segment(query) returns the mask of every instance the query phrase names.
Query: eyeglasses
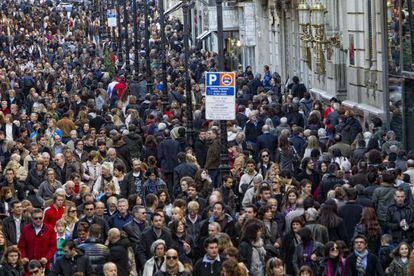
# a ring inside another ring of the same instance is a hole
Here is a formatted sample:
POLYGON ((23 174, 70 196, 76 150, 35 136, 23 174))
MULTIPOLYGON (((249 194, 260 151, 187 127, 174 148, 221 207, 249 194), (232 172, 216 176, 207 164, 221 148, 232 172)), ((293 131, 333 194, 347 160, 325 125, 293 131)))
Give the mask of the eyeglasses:
POLYGON ((333 247, 329 250, 331 251, 335 251, 340 249, 337 247, 333 247))
POLYGON ((33 220, 41 220, 44 218, 42 217, 32 217, 33 220))
POLYGON ((174 260, 178 259, 178 256, 166 256, 166 259, 169 260, 174 260))
POLYGON ((77 210, 70 210, 69 213, 73 213, 77 212, 77 210))
POLYGON ((269 155, 265 154, 266 155, 262 155, 262 158, 267 157, 269 157, 269 155))
POLYGON ((87 208, 89 209, 85 209, 85 211, 93 211, 95 209, 93 208, 87 208))
POLYGON ((34 269, 36 270, 29 271, 30 275, 36 274, 39 273, 40 270, 38 269, 34 269))

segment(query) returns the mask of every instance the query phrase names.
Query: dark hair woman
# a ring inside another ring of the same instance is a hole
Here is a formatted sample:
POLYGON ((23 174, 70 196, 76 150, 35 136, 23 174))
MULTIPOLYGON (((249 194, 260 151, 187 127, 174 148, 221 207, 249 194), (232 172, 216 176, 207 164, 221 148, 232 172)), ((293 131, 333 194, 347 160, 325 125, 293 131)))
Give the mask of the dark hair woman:
POLYGON ((286 270, 286 275, 294 275, 293 257, 295 250, 296 245, 298 245, 300 241, 300 238, 298 234, 299 230, 305 225, 305 220, 301 217, 295 217, 291 223, 291 230, 284 235, 282 239, 282 243, 281 247, 280 254, 284 259, 286 270))
POLYGON ((250 221, 247 221, 244 227, 243 231, 242 240, 239 247, 240 253, 241 261, 245 263, 250 275, 264 276, 265 272, 265 261, 266 251, 264 247, 264 243, 262 237, 262 233, 263 231, 261 223, 259 220, 254 219, 250 221))
POLYGON ((167 186, 165 182, 160 178, 158 170, 154 168, 149 168, 146 172, 145 177, 146 175, 147 179, 144 183, 144 188, 145 196, 150 193, 155 194, 160 190, 167 189, 167 186))
POLYGON ((17 246, 10 246, 8 247, 7 247, 4 253, 3 259, 1 263, 0 270, 0 275, 6 275, 21 276, 25 275, 24 270, 24 268, 21 261, 21 254, 17 246))
POLYGON ((187 235, 185 229, 185 225, 182 220, 178 220, 171 223, 171 233, 172 239, 171 248, 177 250, 180 262, 187 264, 192 265, 192 261, 191 259, 193 255, 194 243, 190 236, 187 235))
POLYGON ((324 258, 321 262, 319 266, 319 273, 316 275, 327 276, 345 276, 345 260, 342 255, 340 247, 335 241, 331 241, 325 244, 324 251, 324 258))
POLYGON ((278 146, 279 144, 279 146, 276 152, 276 156, 275 158, 276 162, 280 164, 280 170, 287 170, 293 172, 294 168, 294 158, 295 154, 294 149, 291 145, 288 139, 288 135, 284 134, 279 137, 278 146))
POLYGON ((321 207, 319 219, 319 223, 325 226, 328 230, 329 238, 331 241, 336 240, 340 240, 347 241, 347 237, 345 229, 345 225, 343 219, 338 215, 336 202, 332 199, 328 199, 321 207))
POLYGON ((323 255, 323 246, 321 243, 314 241, 312 233, 309 228, 303 227, 298 232, 301 242, 296 246, 294 255, 293 256, 293 264, 296 275, 304 264, 305 265, 310 267, 316 276, 318 269, 318 264, 323 255))
POLYGON ((364 235, 367 239, 368 243, 368 251, 373 254, 377 255, 379 251, 381 244, 381 235, 382 235, 380 226, 377 219, 376 212, 373 208, 369 207, 365 207, 362 211, 360 222, 356 225, 355 230, 355 234, 360 234, 364 235))
POLYGON ((270 205, 261 206, 258 212, 258 217, 263 223, 265 227, 263 236, 264 241, 265 245, 268 245, 275 246, 276 242, 279 237, 278 230, 278 225, 276 221, 274 221, 273 216, 272 210, 270 205))

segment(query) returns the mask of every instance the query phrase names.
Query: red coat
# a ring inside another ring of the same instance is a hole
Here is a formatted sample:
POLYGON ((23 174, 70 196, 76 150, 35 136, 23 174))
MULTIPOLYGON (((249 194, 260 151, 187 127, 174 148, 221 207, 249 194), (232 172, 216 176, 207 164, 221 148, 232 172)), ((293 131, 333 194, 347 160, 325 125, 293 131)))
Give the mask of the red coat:
POLYGON ((56 209, 53 203, 49 206, 49 207, 45 209, 44 214, 44 223, 51 225, 53 227, 55 227, 57 221, 62 218, 62 217, 64 213, 64 208, 62 205, 60 208, 56 209))
POLYGON ((50 264, 56 251, 56 234, 54 230, 50 225, 44 224, 41 230, 37 236, 33 224, 29 224, 23 227, 20 238, 18 243, 18 247, 21 252, 21 258, 27 258, 30 260, 34 259, 39 260, 42 258, 48 259, 47 268, 50 268, 50 264))

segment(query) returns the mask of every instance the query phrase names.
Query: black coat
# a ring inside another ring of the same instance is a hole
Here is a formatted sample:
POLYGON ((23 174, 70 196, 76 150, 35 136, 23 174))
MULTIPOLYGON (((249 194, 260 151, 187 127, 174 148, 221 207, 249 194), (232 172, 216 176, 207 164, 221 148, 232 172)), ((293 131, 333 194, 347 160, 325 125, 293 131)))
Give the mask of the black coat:
POLYGON ((42 174, 39 175, 36 169, 34 168, 30 170, 29 171, 28 176, 26 179, 26 187, 25 187, 30 193, 34 193, 34 189, 38 189, 40 185, 45 179, 45 171, 42 171, 42 174))
POLYGON ((129 241, 128 238, 121 238, 119 241, 114 244, 110 244, 109 247, 110 252, 109 259, 112 262, 116 264, 118 273, 119 276, 129 275, 129 272, 131 268, 129 267, 128 248, 131 246, 129 241))
POLYGON ((139 176, 141 180, 141 193, 138 191, 135 183, 135 179, 133 175, 133 171, 132 170, 126 174, 123 183, 124 184, 120 187, 121 191, 121 198, 127 198, 132 194, 138 193, 141 198, 144 198, 144 190, 143 185, 145 181, 142 171, 139 176))
POLYGON ((336 177, 335 175, 329 174, 327 177, 323 178, 320 184, 320 188, 318 194, 318 198, 317 198, 320 203, 324 203, 326 199, 327 193, 337 185, 341 186, 345 183, 344 180, 341 179, 336 177))
POLYGON ((181 188, 179 186, 181 178, 187 176, 189 176, 193 178, 194 179, 197 169, 196 167, 185 162, 183 162, 174 168, 174 176, 173 180, 174 182, 174 186, 178 188, 180 192, 181 188))
MULTIPOLYGON (((16 227, 13 215, 10 215, 10 216, 4 219, 2 224, 3 226, 3 231, 5 235, 5 237, 7 241, 7 245, 9 246, 13 245, 17 245, 16 228, 16 227)), ((30 223, 30 220, 24 217, 22 217, 20 227, 20 231, 22 230, 24 226, 30 223)))
POLYGON ((332 241, 341 240, 346 242, 348 240, 346 228, 344 221, 341 219, 340 218, 340 223, 335 227, 326 227, 328 228, 329 240, 332 241))
POLYGON ((248 141, 256 143, 257 141, 257 137, 261 135, 262 133, 262 128, 264 124, 264 122, 260 120, 258 121, 257 121, 256 125, 249 120, 246 124, 245 127, 245 140, 248 141))
POLYGON ((25 274, 23 266, 12 267, 12 266, 5 262, 0 265, 0 276, 24 276, 25 274))
POLYGON ((142 154, 143 144, 142 138, 140 137, 142 136, 137 133, 133 132, 125 136, 124 139, 125 142, 131 158, 140 158, 142 154))
MULTIPOLYGON (((368 253, 367 260, 367 265, 365 275, 374 276, 380 276, 384 275, 384 272, 382 268, 378 258, 374 255, 370 253, 368 253)), ((356 268, 356 265, 357 257, 354 253, 350 255, 346 258, 345 265, 345 275, 350 276, 358 276, 358 272, 356 268)))
POLYGON ((197 139, 194 143, 194 153, 197 160, 200 166, 201 167, 203 168, 205 164, 206 160, 207 152, 207 148, 205 142, 200 140, 201 139, 197 139))
POLYGON ((139 249, 140 259, 145 259, 143 258, 149 259, 153 256, 150 249, 153 242, 159 239, 163 239, 165 241, 167 248, 171 248, 170 247, 172 243, 172 239, 171 234, 168 228, 163 229, 160 238, 159 236, 158 238, 153 229, 153 227, 148 227, 150 228, 145 229, 142 234, 142 242, 139 246, 138 251, 139 249))
POLYGON ((213 264, 209 263, 205 263, 203 262, 203 258, 200 258, 195 264, 193 270, 193 275, 200 276, 219 276, 221 271, 221 268, 223 261, 221 258, 220 261, 216 260, 213 264))
POLYGON ((85 275, 94 275, 93 272, 92 266, 88 257, 84 255, 82 251, 78 250, 77 253, 78 253, 75 257, 71 258, 67 258, 63 256, 57 260, 54 270, 51 274, 53 275, 60 276, 71 276, 75 273, 77 272, 81 272, 85 275))
POLYGON ((160 143, 158 147, 157 158, 160 163, 160 167, 162 171, 167 173, 171 173, 175 170, 174 169, 178 164, 177 156, 180 150, 179 148, 180 146, 178 142, 172 139, 168 138, 167 138, 160 143))
POLYGON ((275 161, 275 157, 276 151, 278 144, 278 137, 269 133, 265 133, 257 137, 257 150, 258 154, 262 149, 267 149, 269 150, 271 155, 270 157, 272 161, 275 161))
POLYGON ((140 228, 136 221, 133 219, 132 221, 124 225, 123 229, 127 235, 127 236, 131 242, 131 244, 134 250, 137 264, 139 263, 140 267, 144 267, 145 263, 147 260, 143 254, 138 254, 138 247, 142 242, 142 233, 140 228))
POLYGON ((339 214, 342 218, 345 223, 346 221, 345 227, 347 239, 345 242, 349 245, 355 229, 355 227, 360 221, 363 207, 355 202, 348 202, 339 210, 339 214))
POLYGON ((414 240, 414 231, 413 233, 414 225, 414 210, 410 207, 406 205, 400 206, 394 204, 388 207, 386 224, 390 231, 394 241, 398 242, 405 241, 411 244, 414 240), (409 230, 405 231, 400 227, 400 223, 404 218, 409 226, 409 230))

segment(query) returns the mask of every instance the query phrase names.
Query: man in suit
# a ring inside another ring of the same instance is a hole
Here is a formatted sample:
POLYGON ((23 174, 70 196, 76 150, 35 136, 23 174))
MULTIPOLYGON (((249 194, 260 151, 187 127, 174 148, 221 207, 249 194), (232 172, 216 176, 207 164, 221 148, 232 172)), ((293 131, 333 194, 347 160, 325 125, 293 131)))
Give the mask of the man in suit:
POLYGON ((10 211, 11 215, 5 219, 4 218, 3 225, 3 230, 5 237, 7 241, 7 245, 17 245, 21 234, 22 228, 30 222, 28 218, 22 216, 23 210, 21 202, 16 200, 9 203, 10 207, 10 211))
POLYGON ((368 252, 367 247, 367 238, 363 235, 357 235, 354 237, 353 244, 354 252, 347 257, 345 264, 345 275, 350 276, 370 275, 375 276, 380 276, 384 275, 384 272, 378 258, 373 254, 368 252))
POLYGON ((260 151, 267 148, 270 152, 272 161, 275 161, 275 155, 278 144, 278 137, 270 133, 269 126, 265 124, 262 128, 262 130, 263 134, 258 136, 257 139, 257 152, 262 152, 260 151))

